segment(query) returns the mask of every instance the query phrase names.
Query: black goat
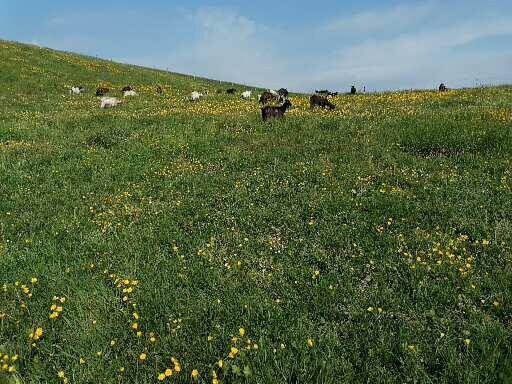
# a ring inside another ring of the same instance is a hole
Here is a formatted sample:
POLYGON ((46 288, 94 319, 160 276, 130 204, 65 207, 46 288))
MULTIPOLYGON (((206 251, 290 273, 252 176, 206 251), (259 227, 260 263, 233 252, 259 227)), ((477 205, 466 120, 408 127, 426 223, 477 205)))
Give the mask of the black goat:
POLYGON ((236 94, 237 90, 234 88, 229 88, 231 89, 227 89, 226 92, 227 94, 231 94, 232 95, 236 94))
POLYGON ((283 117, 287 109, 291 107, 292 105, 290 101, 289 100, 285 100, 285 101, 282 105, 277 107, 273 106, 266 106, 262 108, 261 109, 262 117, 263 121, 266 121, 270 119, 283 117))
POLYGON ((443 83, 442 82, 439 86, 439 90, 440 92, 444 92, 448 91, 448 90, 447 86, 443 83))
POLYGON ((278 95, 284 98, 287 98, 289 93, 287 89, 283 88, 282 88, 277 91, 278 95))
POLYGON ((125 93, 124 92, 128 91, 132 91, 134 89, 130 86, 126 86, 122 88, 121 91, 121 92, 125 93))
POLYGON ((109 88, 102 87, 98 87, 100 88, 97 88, 96 92, 96 96, 103 96, 110 91, 109 88))
POLYGON ((325 108, 330 110, 334 110, 336 106, 332 103, 325 97, 317 95, 312 95, 310 98, 310 107, 313 108, 319 106, 317 107, 325 108))

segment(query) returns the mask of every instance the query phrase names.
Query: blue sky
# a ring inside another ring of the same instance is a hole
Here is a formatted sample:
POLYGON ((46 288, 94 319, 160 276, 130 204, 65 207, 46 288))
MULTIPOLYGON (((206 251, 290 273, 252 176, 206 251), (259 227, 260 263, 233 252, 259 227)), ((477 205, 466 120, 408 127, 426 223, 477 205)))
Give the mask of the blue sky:
POLYGON ((310 91, 316 88, 346 90, 352 83, 370 90, 432 88, 443 82, 452 87, 470 86, 482 83, 489 84, 512 83, 512 0, 354 1, 350 0, 294 1, 229 1, 193 0, 184 1, 138 0, 82 1, 0 0, 0 38, 21 41, 62 50, 72 51, 124 62, 166 69, 183 73, 273 88, 286 87, 293 90, 310 91))

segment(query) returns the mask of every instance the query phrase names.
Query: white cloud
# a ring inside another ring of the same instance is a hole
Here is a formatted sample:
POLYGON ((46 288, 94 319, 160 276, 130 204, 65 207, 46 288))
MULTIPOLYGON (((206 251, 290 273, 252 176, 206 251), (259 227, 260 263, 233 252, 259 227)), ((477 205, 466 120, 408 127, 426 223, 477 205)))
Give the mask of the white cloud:
POLYGON ((387 31, 401 29, 415 24, 434 14, 436 8, 434 2, 430 2, 417 5, 403 4, 387 9, 379 9, 367 11, 355 14, 349 17, 345 17, 329 22, 325 29, 331 32, 361 32, 368 33, 368 32, 385 30, 387 31))
POLYGON ((270 28, 255 22, 230 10, 215 8, 203 8, 189 15, 190 22, 187 28, 191 33, 197 35, 189 40, 171 56, 167 58, 168 66, 180 72, 189 73, 212 78, 255 85, 273 87, 284 86, 289 61, 279 54, 279 46, 282 42, 278 32, 270 28))
POLYGON ((435 86, 436 82, 445 81, 452 81, 451 85, 470 85, 469 79, 476 77, 495 77, 498 73, 507 74, 505 66, 510 64, 512 49, 489 53, 472 50, 471 54, 458 49, 479 39, 512 34, 512 20, 504 18, 496 19, 490 20, 471 21, 438 29, 429 29, 411 34, 404 34, 388 39, 374 39, 340 49, 335 59, 323 67, 319 74, 311 81, 326 86, 330 84, 347 84, 352 82, 380 89, 385 88, 402 88, 435 86))

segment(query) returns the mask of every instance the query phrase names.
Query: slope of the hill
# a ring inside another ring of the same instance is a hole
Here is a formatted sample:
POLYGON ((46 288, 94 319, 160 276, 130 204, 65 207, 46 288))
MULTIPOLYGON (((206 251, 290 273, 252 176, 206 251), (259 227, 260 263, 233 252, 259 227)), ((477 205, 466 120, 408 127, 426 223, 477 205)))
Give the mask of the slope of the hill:
POLYGON ((395 382, 486 383, 507 382, 512 375, 512 88, 506 87, 438 92, 409 92, 335 97, 336 111, 309 110, 307 97, 291 96, 293 107, 282 121, 261 123, 258 102, 216 92, 229 86, 222 83, 138 68, 7 42, 0 43, 0 383, 149 383, 153 382, 294 383, 395 382), (119 97, 122 85, 133 85, 140 94, 115 109, 101 110, 93 91, 100 85, 112 88, 112 95, 119 97), (209 96, 195 104, 186 97, 194 89, 209 91, 209 96), (85 85, 87 93, 77 96, 68 95, 69 85, 85 85), (165 87, 163 96, 154 92, 157 85, 165 87))

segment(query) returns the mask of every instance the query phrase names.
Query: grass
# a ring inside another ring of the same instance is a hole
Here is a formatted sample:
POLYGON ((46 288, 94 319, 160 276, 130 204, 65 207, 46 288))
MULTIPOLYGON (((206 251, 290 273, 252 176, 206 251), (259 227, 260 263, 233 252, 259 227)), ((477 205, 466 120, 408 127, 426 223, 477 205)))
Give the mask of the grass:
POLYGON ((246 101, 215 92, 229 86, 219 82, 127 66, 0 40, 0 285, 0 352, 7 370, 0 373, 0 383, 150 383, 162 381, 175 383, 210 382, 235 383, 331 383, 374 382, 496 383, 512 381, 512 87, 459 90, 442 93, 423 91, 335 97, 335 112, 309 111, 307 96, 292 95, 293 108, 281 122, 261 123, 257 100, 246 101), (117 90, 129 83, 141 94, 117 109, 101 110, 92 91, 101 84, 117 90), (186 101, 188 93, 207 88, 212 95, 196 104, 186 101), (89 92, 78 97, 67 94, 67 86, 83 84, 89 92), (165 87, 165 95, 156 95, 156 84, 165 87))

